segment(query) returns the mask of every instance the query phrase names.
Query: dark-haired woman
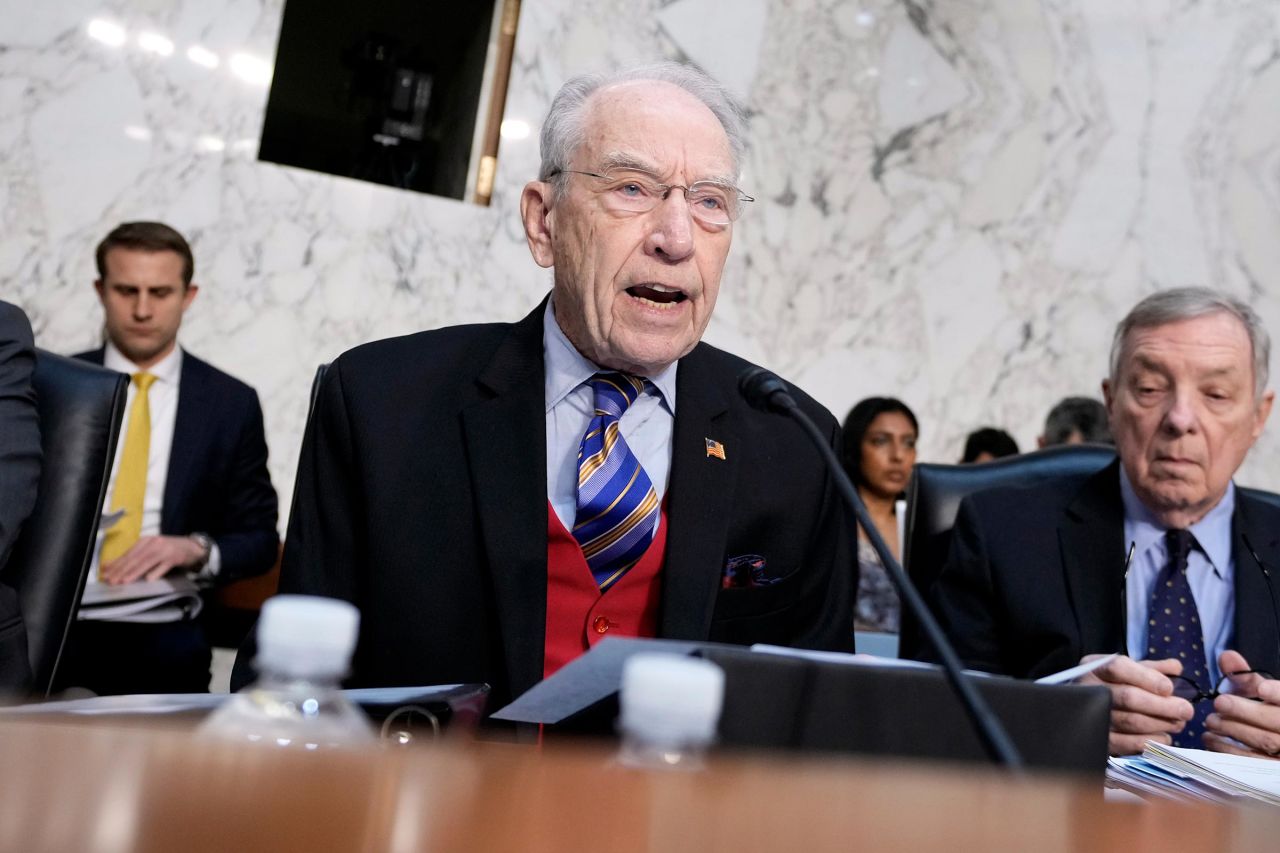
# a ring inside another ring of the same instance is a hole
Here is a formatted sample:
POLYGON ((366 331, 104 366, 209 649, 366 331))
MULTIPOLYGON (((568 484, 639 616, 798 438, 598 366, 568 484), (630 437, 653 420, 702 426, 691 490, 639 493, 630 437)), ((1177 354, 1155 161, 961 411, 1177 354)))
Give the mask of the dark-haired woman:
MULTIPOLYGON (((915 415, 905 404, 895 398, 873 397, 858 402, 849 413, 843 425, 844 465, 867 508, 877 530, 895 556, 900 559, 901 551, 895 505, 902 497, 915 462, 918 425, 915 415)), ((871 545, 865 531, 858 529, 858 558, 860 574, 854 624, 857 630, 897 633, 899 629, 899 600, 886 571, 871 545)))

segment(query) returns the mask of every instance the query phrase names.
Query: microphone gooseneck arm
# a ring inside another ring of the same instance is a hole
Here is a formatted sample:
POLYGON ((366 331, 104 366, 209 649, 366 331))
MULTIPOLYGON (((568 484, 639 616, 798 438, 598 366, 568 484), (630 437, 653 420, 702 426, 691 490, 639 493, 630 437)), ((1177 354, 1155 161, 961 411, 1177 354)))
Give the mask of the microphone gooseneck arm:
POLYGON ((946 677, 967 713, 982 744, 993 761, 1020 772, 1024 765, 1020 754, 997 717, 963 671, 960 660, 927 606, 899 563, 893 556, 871 519, 861 499, 824 435, 810 417, 800 409, 783 381, 763 368, 751 367, 739 376, 739 389, 746 400, 755 408, 788 416, 798 423, 821 453, 834 479, 837 489, 865 532, 890 576, 902 602, 908 607, 924 629, 926 635, 940 655, 946 677))

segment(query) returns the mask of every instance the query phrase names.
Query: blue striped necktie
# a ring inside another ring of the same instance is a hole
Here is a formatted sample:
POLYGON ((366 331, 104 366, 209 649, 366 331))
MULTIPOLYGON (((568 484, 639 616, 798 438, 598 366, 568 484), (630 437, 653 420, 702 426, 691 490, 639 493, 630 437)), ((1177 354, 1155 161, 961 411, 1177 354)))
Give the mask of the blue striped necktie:
POLYGON ((580 445, 576 517, 573 531, 601 592, 611 587, 639 560, 652 540, 659 514, 659 502, 651 481, 621 435, 618 423, 623 414, 645 389, 646 380, 620 373, 602 373, 594 376, 586 383, 594 392, 594 414, 580 445))

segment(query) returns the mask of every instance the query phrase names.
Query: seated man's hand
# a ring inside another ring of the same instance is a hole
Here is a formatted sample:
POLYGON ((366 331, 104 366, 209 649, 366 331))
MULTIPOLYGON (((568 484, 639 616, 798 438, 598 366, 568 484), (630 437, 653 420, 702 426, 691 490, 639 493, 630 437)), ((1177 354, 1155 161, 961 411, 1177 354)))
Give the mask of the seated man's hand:
POLYGON ((206 556, 203 547, 192 539, 184 536, 159 535, 142 537, 123 555, 101 567, 101 578, 104 583, 119 585, 141 580, 158 580, 176 568, 194 567, 206 556))
MULTIPOLYGON (((1110 689, 1112 701, 1109 751, 1111 755, 1129 755, 1143 752, 1146 741, 1153 740, 1167 744, 1171 743, 1171 735, 1181 730, 1193 715, 1192 705, 1187 700, 1173 696, 1173 685, 1169 676, 1181 674, 1181 664, 1179 660, 1135 661, 1123 655, 1081 678, 1081 683, 1104 685, 1110 689)), ((1101 655, 1089 655, 1082 658, 1082 664, 1098 659, 1101 655)))
MULTIPOLYGON (((1204 748, 1216 751, 1256 757, 1280 758, 1280 681, 1256 675, 1231 677, 1231 693, 1220 694, 1214 701, 1214 712, 1206 718, 1206 731, 1203 738, 1204 748)), ((1225 675, 1249 670, 1250 666, 1242 655, 1235 651, 1226 650, 1219 657, 1220 671, 1225 675)))

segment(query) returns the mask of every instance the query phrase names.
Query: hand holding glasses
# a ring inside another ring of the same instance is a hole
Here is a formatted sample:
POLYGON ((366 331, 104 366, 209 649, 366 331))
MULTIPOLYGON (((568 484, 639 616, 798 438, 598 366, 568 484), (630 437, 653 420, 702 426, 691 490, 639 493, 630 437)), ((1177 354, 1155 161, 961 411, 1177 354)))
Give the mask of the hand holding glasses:
POLYGON ((1168 676, 1173 683, 1174 689, 1173 695, 1193 703, 1204 701, 1212 701, 1224 693, 1236 695, 1256 701, 1263 701, 1258 697, 1245 695, 1256 679, 1270 680, 1276 677, 1270 673, 1262 670, 1239 670, 1223 673, 1212 691, 1206 690, 1191 678, 1181 675, 1168 676))

